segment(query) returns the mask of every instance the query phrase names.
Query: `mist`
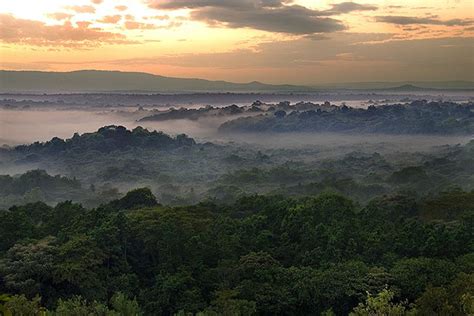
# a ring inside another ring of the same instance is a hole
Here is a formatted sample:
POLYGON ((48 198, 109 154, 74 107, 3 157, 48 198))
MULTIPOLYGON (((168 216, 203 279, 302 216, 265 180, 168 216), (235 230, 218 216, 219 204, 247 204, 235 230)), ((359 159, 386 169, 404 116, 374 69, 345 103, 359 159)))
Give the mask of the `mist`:
POLYGON ((51 108, 37 110, 10 110, 0 109, 0 145, 14 146, 24 144, 47 141, 55 137, 66 139, 72 137, 75 132, 80 134, 95 132, 101 127, 109 125, 122 125, 129 129, 141 126, 150 130, 160 131, 173 136, 183 133, 201 142, 209 141, 224 144, 229 142, 269 149, 274 148, 302 148, 310 146, 319 146, 334 150, 358 145, 361 149, 385 152, 390 151, 417 151, 428 150, 434 146, 466 143, 473 137, 464 135, 456 136, 406 135, 364 134, 365 135, 328 133, 246 133, 221 134, 217 133, 217 129, 221 124, 230 119, 234 119, 240 116, 205 117, 198 120, 189 120, 185 119, 162 121, 136 121, 145 115, 133 110, 66 110, 51 108))
POLYGON ((39 141, 47 141, 54 137, 64 138, 62 139, 70 138, 76 132, 80 134, 84 133, 93 132, 104 126, 111 125, 121 125, 131 129, 140 126, 153 130, 162 131, 170 135, 174 135, 183 133, 198 137, 209 137, 213 135, 215 130, 225 119, 205 119, 198 121, 182 120, 159 122, 136 122, 136 118, 141 118, 132 112, 101 111, 79 110, 61 110, 53 109, 31 110, 8 110, 0 109, 0 145, 4 145, 13 146, 21 144, 27 144, 39 141))

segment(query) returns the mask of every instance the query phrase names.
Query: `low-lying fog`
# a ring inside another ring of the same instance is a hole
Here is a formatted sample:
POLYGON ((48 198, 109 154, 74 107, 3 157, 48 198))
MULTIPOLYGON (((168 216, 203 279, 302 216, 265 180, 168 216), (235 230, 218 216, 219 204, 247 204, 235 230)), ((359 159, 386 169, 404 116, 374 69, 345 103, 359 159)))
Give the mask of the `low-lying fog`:
POLYGON ((384 149, 389 144, 407 151, 417 151, 427 149, 435 145, 466 143, 472 137, 460 136, 417 136, 361 135, 309 134, 274 134, 254 135, 250 134, 221 136, 216 133, 218 126, 230 117, 206 118, 198 120, 181 120, 136 122, 145 115, 132 111, 128 112, 111 110, 107 111, 41 109, 43 110, 10 110, 0 109, 0 145, 7 145, 11 146, 49 140, 54 137, 69 138, 76 132, 80 133, 93 132, 104 125, 122 125, 130 129, 139 126, 173 135, 184 133, 200 141, 233 142, 265 147, 288 147, 292 148, 316 145, 335 147, 353 144, 369 145, 375 149, 384 149))
POLYGON ((93 132, 102 127, 108 125, 122 125, 130 129, 140 126, 153 130, 163 131, 168 134, 173 135, 184 133, 199 139, 206 139, 211 140, 218 126, 224 122, 227 118, 208 118, 197 121, 185 120, 178 120, 159 122, 138 122, 135 120, 144 117, 133 112, 128 113, 112 111, 62 110, 49 109, 35 110, 8 110, 0 109, 0 145, 7 145, 11 146, 30 143, 37 141, 47 141, 54 137, 69 138, 76 132, 80 133, 93 132))

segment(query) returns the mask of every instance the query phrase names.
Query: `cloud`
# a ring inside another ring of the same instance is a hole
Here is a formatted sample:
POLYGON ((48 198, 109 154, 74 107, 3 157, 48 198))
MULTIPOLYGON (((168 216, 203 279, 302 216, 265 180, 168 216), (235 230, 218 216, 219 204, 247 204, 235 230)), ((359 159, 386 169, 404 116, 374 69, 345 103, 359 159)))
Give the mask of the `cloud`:
POLYGON ((126 29, 131 30, 141 30, 162 29, 168 29, 178 27, 182 25, 182 22, 176 21, 171 21, 168 23, 164 25, 156 25, 152 23, 147 23, 139 22, 132 20, 126 20, 123 25, 126 29))
POLYGON ((111 15, 107 16, 104 16, 102 19, 98 20, 98 22, 112 24, 114 24, 120 21, 122 17, 121 15, 111 15))
POLYGON ((77 21, 76 24, 79 28, 88 28, 92 23, 93 22, 87 21, 77 21))
POLYGON ((104 1, 102 0, 91 0, 92 3, 97 5, 102 3, 104 1))
POLYGON ((125 44, 133 42, 127 40, 124 35, 105 31, 99 28, 89 28, 89 22, 77 22, 77 27, 75 27, 68 21, 61 25, 48 25, 39 21, 20 19, 8 14, 0 14, 0 42, 36 46, 55 46, 83 48, 91 46, 99 46, 103 44, 125 44))
POLYGON ((123 5, 117 5, 119 6, 115 6, 115 9, 119 11, 123 11, 122 12, 127 10, 128 8, 127 6, 123 5))
POLYGON ((441 20, 434 17, 424 17, 402 16, 377 16, 376 19, 377 22, 390 23, 390 24, 403 25, 424 24, 431 25, 458 26, 464 26, 473 24, 474 20, 470 19, 459 19, 441 20))
POLYGON ((212 53, 164 54, 154 56, 109 60, 56 62, 38 61, 38 64, 52 68, 58 63, 64 70, 64 65, 85 68, 114 69, 151 72, 167 76, 166 69, 174 69, 173 75, 204 77, 237 81, 256 80, 267 82, 314 84, 328 82, 430 80, 437 78, 441 80, 473 80, 474 64, 472 57, 472 50, 474 43, 474 37, 454 37, 404 40, 393 40, 394 34, 337 32, 324 42, 314 41, 305 37, 289 40, 263 42, 252 48, 238 49, 232 51, 212 53))
POLYGON ((96 9, 93 6, 89 5, 76 5, 74 6, 66 6, 65 8, 76 12, 77 13, 95 13, 96 9))
MULTIPOLYGON (((210 25, 219 25, 231 28, 251 28, 266 31, 301 35, 317 33, 325 33, 339 31, 346 28, 341 21, 328 17, 331 13, 309 9, 303 6, 288 4, 288 1, 276 0, 195 0, 148 0, 149 7, 162 10, 191 9, 190 17, 194 20, 202 21, 210 25)), ((340 9, 351 10, 347 5, 343 5, 340 9)))
POLYGON ((308 34, 310 35, 306 35, 305 38, 310 39, 314 41, 326 40, 330 38, 325 35, 319 34, 308 34))
POLYGON ((378 7, 373 5, 360 4, 353 2, 341 2, 343 3, 333 4, 331 9, 323 11, 322 13, 328 15, 334 15, 345 14, 350 13, 356 11, 373 11, 378 9, 378 7))
POLYGON ((167 15, 156 15, 154 16, 144 17, 144 19, 148 19, 163 20, 167 20, 171 18, 167 15))
POLYGON ((56 12, 54 13, 50 13, 46 15, 49 18, 54 19, 59 21, 67 19, 70 19, 73 15, 68 13, 60 12, 56 12))
POLYGON ((151 23, 144 23, 133 21, 127 21, 124 23, 124 27, 129 30, 146 29, 156 29, 157 27, 157 26, 151 23))

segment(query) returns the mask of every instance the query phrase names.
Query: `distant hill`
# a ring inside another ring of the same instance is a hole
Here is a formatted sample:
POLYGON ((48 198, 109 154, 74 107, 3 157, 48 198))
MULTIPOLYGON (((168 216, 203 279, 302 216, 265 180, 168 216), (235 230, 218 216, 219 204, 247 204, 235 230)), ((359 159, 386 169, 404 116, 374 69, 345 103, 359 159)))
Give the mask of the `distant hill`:
POLYGON ((201 79, 192 79, 167 77, 145 73, 133 72, 85 70, 69 72, 14 71, 0 70, 0 92, 121 92, 125 91, 130 92, 244 92, 301 91, 311 91, 310 87, 290 85, 274 85, 257 82, 243 83, 234 83, 223 81, 212 81, 201 79))
POLYGON ((92 70, 85 70, 66 72, 20 71, 14 71, 0 70, 0 92, 55 93, 80 92, 131 92, 135 93, 146 92, 166 93, 181 92, 312 92, 324 90, 352 89, 371 90, 418 91, 433 89, 447 90, 468 89, 474 89, 474 82, 469 81, 409 82, 370 82, 325 84, 311 87, 298 85, 279 85, 267 84, 255 81, 247 83, 235 83, 224 81, 214 81, 192 78, 175 78, 139 72, 106 71, 92 70))
POLYGON ((330 89, 340 89, 373 90, 383 90, 414 91, 439 90, 474 90, 474 81, 404 81, 402 82, 363 82, 341 83, 318 85, 317 88, 321 89, 325 88, 330 89))
POLYGON ((437 90, 439 89, 431 88, 421 87, 410 84, 407 84, 399 86, 384 89, 382 90, 393 91, 402 91, 406 92, 413 91, 420 91, 433 90, 437 90))

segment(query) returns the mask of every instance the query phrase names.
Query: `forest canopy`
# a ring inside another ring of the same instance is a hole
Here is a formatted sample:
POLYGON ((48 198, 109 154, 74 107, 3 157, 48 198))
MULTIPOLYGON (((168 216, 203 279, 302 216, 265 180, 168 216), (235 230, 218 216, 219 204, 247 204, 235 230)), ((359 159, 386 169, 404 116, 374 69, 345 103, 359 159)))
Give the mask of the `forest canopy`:
POLYGON ((470 135, 474 134, 474 106, 472 102, 465 104, 450 102, 443 102, 418 100, 407 104, 393 104, 381 106, 370 106, 366 109, 348 107, 344 105, 340 107, 320 108, 301 110, 296 106, 288 106, 284 109, 278 109, 270 115, 246 116, 226 122, 220 126, 220 132, 327 132, 360 133, 403 134, 433 134, 437 135, 462 134, 470 135))
POLYGON ((323 313, 365 315, 369 309, 378 313, 387 308, 417 315, 448 314, 459 315, 473 312, 474 268, 473 246, 474 192, 447 192, 427 200, 418 200, 402 195, 379 197, 363 207, 340 195, 328 194, 303 198, 289 198, 257 195, 244 197, 230 205, 219 205, 209 202, 179 207, 160 206, 147 187, 130 192, 123 198, 90 210, 67 200, 53 207, 40 203, 32 203, 0 211, 0 219, 5 229, 0 230, 0 292, 9 294, 1 297, 4 307, 18 314, 47 309, 59 315, 71 314, 73 310, 96 315, 104 311, 126 315, 183 315, 199 313, 203 315, 313 315, 323 313), (439 216, 440 206, 450 204, 449 214, 439 216))

